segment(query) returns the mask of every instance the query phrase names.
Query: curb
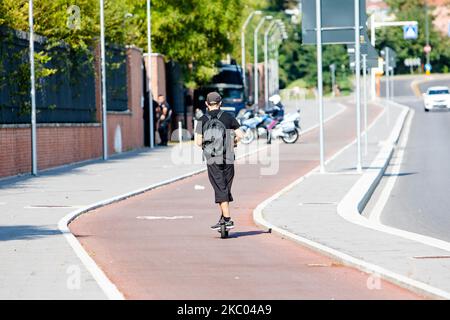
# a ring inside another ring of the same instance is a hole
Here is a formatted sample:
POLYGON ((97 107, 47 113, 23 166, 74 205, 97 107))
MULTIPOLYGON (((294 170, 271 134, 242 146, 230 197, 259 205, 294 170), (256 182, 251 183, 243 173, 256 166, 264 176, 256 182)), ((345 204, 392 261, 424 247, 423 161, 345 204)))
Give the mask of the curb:
MULTIPOLYGON (((150 185, 146 187, 139 189, 114 197, 94 203, 83 208, 72 212, 68 214, 58 221, 58 226, 59 230, 64 236, 78 257, 89 272, 93 277, 109 300, 125 300, 124 296, 102 270, 89 255, 81 244, 71 232, 68 225, 78 217, 91 211, 135 196, 166 185, 197 175, 206 171, 205 167, 180 176, 150 185)), ((334 119, 345 111, 347 107, 341 103, 336 103, 342 108, 324 120, 324 123, 334 119)), ((236 158, 238 160, 262 151, 268 148, 268 145, 249 152, 236 158)), ((317 128, 319 123, 301 132, 301 136, 317 128)))
MULTIPOLYGON (((319 168, 315 168, 307 174, 282 190, 264 201, 253 212, 254 220, 256 224, 269 230, 328 256, 345 265, 357 268, 366 273, 373 273, 393 283, 420 294, 440 299, 450 299, 450 293, 444 291, 412 279, 390 271, 386 269, 353 257, 347 254, 313 241, 297 235, 273 225, 263 218, 263 210, 268 204, 290 190, 311 175, 317 172, 319 168)), ((337 207, 337 213, 349 222, 380 231, 387 232, 388 227, 382 228, 371 224, 369 220, 361 216, 360 212, 363 210, 379 183, 394 153, 395 145, 399 139, 403 129, 409 111, 409 107, 396 104, 404 109, 400 115, 392 132, 385 145, 370 165, 381 169, 366 171, 340 202, 337 207)), ((344 150, 355 143, 352 142, 336 153, 330 160, 337 156, 344 150)), ((378 117, 372 124, 376 123, 379 119, 378 117)))

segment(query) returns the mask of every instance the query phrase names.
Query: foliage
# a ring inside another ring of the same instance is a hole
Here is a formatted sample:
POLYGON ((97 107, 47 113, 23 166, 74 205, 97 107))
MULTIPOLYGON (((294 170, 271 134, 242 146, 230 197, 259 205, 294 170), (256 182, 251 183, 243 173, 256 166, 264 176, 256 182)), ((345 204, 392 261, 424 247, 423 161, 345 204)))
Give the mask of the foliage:
MULTIPOLYGON (((385 28, 377 31, 377 47, 381 48, 388 46, 396 51, 398 59, 398 73, 404 73, 409 72, 409 68, 405 67, 403 64, 404 59, 418 57, 425 63, 426 59, 423 49, 426 44, 426 36, 425 29, 426 13, 424 0, 387 0, 388 5, 390 6, 391 12, 396 16, 397 20, 417 20, 419 24, 419 36, 417 40, 403 40, 403 28, 385 28)), ((433 67, 433 72, 443 72, 447 71, 450 64, 450 42, 449 38, 441 34, 433 27, 432 22, 434 19, 432 6, 429 10, 430 44, 433 48, 430 55, 431 63, 433 67)))

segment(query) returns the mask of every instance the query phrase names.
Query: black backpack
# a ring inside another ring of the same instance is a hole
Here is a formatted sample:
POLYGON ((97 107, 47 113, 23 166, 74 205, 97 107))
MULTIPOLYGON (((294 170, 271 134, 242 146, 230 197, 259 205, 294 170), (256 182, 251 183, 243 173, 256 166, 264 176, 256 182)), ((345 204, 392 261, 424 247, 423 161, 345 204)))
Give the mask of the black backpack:
POLYGON ((221 109, 217 115, 218 116, 212 116, 206 113, 206 116, 208 119, 203 128, 203 154, 206 160, 217 157, 225 157, 226 128, 224 123, 220 121, 220 117, 223 115, 223 111, 221 109))

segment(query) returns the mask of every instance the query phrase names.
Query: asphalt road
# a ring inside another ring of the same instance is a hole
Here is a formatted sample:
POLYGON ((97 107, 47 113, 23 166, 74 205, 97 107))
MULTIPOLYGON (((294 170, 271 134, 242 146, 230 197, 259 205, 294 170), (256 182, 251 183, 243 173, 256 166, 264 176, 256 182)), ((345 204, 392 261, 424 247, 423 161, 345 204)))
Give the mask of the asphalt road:
MULTIPOLYGON (((395 85, 396 89, 397 102, 407 105, 416 111, 412 121, 409 139, 405 150, 400 172, 381 216, 382 223, 401 229, 433 237, 446 241, 450 241, 450 112, 424 112, 422 99, 415 96, 410 87, 411 79, 397 80, 395 85)), ((442 85, 450 86, 450 77, 449 79, 428 81, 419 85, 421 92, 425 92, 429 86, 442 85)), ((379 188, 384 188, 386 177, 379 188)), ((393 157, 399 156, 397 150, 393 157)), ((372 202, 378 200, 375 196, 372 202)), ((387 174, 391 174, 388 169, 387 174)))
MULTIPOLYGON (((370 276, 352 268, 341 265, 326 257, 260 229, 253 223, 252 212, 258 204, 318 165, 318 131, 314 130, 302 137, 301 142, 294 145, 280 144, 280 164, 278 173, 274 175, 261 175, 262 164, 241 163, 237 166, 233 192, 235 199, 231 206, 237 227, 233 230, 229 239, 221 240, 217 232, 211 231, 208 227, 218 220, 218 208, 212 203, 213 195, 206 174, 200 174, 109 206, 96 210, 77 219, 69 227, 97 263, 125 296, 131 299, 413 299, 418 297, 410 292, 383 281, 380 290, 370 290, 367 285, 370 276), (155 218, 182 216, 178 219, 155 218)), ((326 124, 327 153, 329 157, 354 139, 354 130, 342 130, 354 127, 355 110, 351 107, 326 124)), ((371 105, 370 112, 371 121, 380 113, 380 108, 371 105)))

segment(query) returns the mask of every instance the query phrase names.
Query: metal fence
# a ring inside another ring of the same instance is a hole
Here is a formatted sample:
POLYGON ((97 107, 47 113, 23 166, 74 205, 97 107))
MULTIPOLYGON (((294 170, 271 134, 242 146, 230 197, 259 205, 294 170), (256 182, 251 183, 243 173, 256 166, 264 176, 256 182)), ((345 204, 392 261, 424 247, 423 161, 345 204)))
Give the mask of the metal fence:
MULTIPOLYGON (((36 58, 36 97, 37 123, 87 123, 96 121, 95 77, 93 52, 76 52, 63 44, 59 44, 50 48, 50 44, 42 37, 37 37, 35 42, 36 58)), ((3 28, 0 32, 0 124, 14 124, 29 123, 31 110, 30 97, 30 71, 28 41, 28 34, 3 28)), ((107 99, 108 111, 127 111, 127 73, 125 49, 113 47, 108 47, 106 58, 107 66, 107 99)))
POLYGON ((108 45, 106 48, 105 60, 106 64, 107 108, 108 111, 115 111, 119 112, 128 110, 127 81, 126 53, 124 49, 113 45, 108 45))

